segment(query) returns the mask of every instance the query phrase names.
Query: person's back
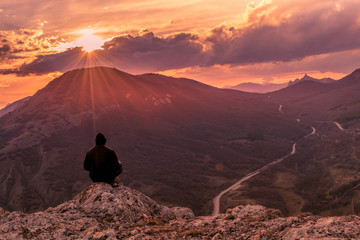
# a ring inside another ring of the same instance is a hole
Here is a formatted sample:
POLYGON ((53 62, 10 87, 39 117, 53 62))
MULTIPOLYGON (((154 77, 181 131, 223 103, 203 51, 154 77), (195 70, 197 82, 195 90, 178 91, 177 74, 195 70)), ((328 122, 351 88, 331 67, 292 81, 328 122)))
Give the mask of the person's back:
POLYGON ((86 155, 84 163, 84 168, 89 171, 89 175, 93 182, 104 182, 112 184, 117 176, 122 172, 122 166, 119 162, 117 157, 114 151, 109 148, 105 146, 106 140, 103 134, 99 133, 96 137, 96 146, 89 150, 86 155))

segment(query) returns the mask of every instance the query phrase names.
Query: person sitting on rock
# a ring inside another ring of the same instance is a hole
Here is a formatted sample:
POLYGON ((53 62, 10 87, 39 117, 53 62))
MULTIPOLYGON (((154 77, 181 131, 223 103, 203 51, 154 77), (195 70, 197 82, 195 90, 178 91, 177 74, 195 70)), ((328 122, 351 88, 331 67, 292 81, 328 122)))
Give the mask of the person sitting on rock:
POLYGON ((116 153, 111 149, 105 146, 106 140, 105 136, 101 133, 98 133, 95 140, 96 146, 89 150, 86 155, 84 162, 84 169, 88 171, 90 177, 93 182, 104 182, 112 185, 113 186, 117 186, 117 183, 114 182, 117 176, 122 173, 122 164, 118 159, 116 153))

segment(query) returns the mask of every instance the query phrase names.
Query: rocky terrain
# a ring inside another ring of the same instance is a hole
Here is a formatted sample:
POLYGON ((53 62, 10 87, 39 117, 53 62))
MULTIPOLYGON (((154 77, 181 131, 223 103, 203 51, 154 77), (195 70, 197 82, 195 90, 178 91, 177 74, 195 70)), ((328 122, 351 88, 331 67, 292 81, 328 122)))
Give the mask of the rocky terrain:
POLYGON ((42 212, 38 212, 29 214, 21 212, 10 212, 0 209, 0 239, 321 239, 356 239, 360 237, 360 217, 356 216, 328 217, 322 217, 304 213, 300 214, 295 217, 283 217, 279 210, 269 209, 259 205, 238 206, 227 210, 225 214, 195 217, 192 211, 188 208, 176 207, 170 208, 160 205, 142 193, 122 185, 113 189, 109 184, 97 183, 87 188, 71 200, 42 212))

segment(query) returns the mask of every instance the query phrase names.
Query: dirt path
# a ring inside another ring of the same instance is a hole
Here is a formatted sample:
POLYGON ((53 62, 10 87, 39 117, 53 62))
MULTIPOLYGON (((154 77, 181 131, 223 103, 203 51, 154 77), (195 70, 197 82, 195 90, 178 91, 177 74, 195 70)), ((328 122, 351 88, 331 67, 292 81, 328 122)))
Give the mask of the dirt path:
POLYGON ((332 122, 340 129, 338 130, 345 131, 345 129, 340 125, 341 124, 335 121, 332 122))

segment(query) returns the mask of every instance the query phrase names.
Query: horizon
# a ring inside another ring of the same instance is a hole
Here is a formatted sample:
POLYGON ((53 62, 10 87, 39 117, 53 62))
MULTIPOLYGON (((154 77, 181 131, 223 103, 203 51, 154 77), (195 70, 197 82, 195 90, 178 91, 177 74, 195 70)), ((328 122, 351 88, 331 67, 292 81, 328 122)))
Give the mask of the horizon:
POLYGON ((210 0, 199 1, 189 0, 180 3, 175 1, 166 2, 154 0, 135 2, 127 1, 120 3, 114 0, 105 3, 98 1, 73 1, 69 4, 51 3, 44 5, 42 1, 32 0, 22 4, 5 1, 0 4, 0 63, 0 109, 7 104, 33 94, 53 79, 67 71, 83 67, 102 66, 112 67, 133 74, 139 74, 149 72, 175 77, 186 77, 216 87, 220 87, 248 82, 259 83, 284 83, 300 78, 306 73, 315 78, 330 78, 339 79, 360 66, 360 45, 356 39, 360 29, 359 20, 357 16, 360 4, 349 0, 335 2, 328 0, 317 3, 295 0, 290 1, 274 0, 237 1, 227 0, 220 5, 210 0))

